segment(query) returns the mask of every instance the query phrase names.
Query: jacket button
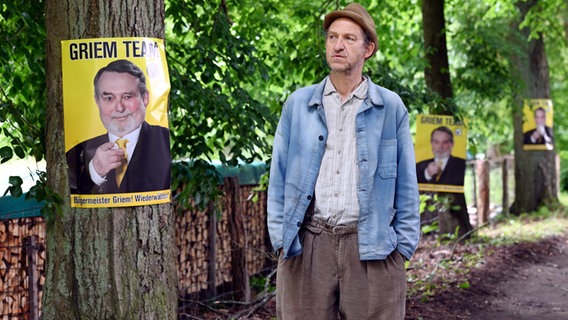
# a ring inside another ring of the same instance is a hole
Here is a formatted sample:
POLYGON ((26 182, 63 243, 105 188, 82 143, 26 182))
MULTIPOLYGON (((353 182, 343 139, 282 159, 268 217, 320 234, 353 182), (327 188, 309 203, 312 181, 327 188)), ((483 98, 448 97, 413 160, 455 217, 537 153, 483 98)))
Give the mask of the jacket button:
POLYGON ((321 141, 325 140, 324 139, 323 135, 321 135, 317 138, 321 141))
POLYGON ((298 227, 301 227, 302 226, 302 222, 300 220, 297 224, 298 227))
POLYGON ((312 198, 311 194, 310 196, 309 194, 307 197, 307 200, 311 200, 312 198))

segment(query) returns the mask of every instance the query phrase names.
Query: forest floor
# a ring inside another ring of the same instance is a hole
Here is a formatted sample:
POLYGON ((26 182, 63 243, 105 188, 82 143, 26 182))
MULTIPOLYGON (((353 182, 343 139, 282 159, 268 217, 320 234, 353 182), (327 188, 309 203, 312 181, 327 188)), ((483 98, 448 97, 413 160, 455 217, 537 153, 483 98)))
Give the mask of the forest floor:
MULTIPOLYGON (((520 219, 508 224, 509 230, 493 226, 466 241, 456 242, 449 241, 443 242, 432 236, 424 236, 415 254, 409 264, 407 274, 408 279, 407 320, 472 319, 526 320, 530 319, 549 320, 568 319, 568 218, 564 216, 557 220, 558 217, 520 219)), ((273 294, 261 302, 255 305, 253 313, 251 306, 231 307, 220 310, 203 312, 198 316, 181 316, 180 319, 253 319, 262 320, 275 319, 275 306, 273 294)))
POLYGON ((423 266, 415 270, 409 270, 409 274, 422 279, 429 279, 426 285, 422 283, 416 291, 412 292, 413 284, 408 298, 406 319, 420 320, 439 319, 477 319, 522 320, 526 319, 553 320, 568 319, 568 236, 562 235, 545 238, 537 242, 521 242, 504 246, 494 245, 484 246, 458 245, 450 260, 450 249, 423 245, 413 259, 423 259, 423 266), (483 256, 471 270, 466 262, 460 258, 478 254, 483 256), (463 264, 465 272, 460 272, 459 264, 463 264), (455 266, 446 268, 443 264, 455 266))

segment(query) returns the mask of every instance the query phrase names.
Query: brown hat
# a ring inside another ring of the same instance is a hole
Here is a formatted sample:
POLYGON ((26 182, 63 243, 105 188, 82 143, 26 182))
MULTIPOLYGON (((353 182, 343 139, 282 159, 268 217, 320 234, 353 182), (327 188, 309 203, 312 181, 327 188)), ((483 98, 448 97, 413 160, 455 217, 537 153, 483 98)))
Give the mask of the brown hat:
POLYGON ((378 42, 375 23, 374 23, 373 19, 363 6, 358 3, 351 3, 342 10, 333 11, 327 14, 324 19, 324 29, 326 32, 332 22, 338 18, 344 17, 351 19, 361 26, 369 37, 371 41, 375 44, 374 50, 371 56, 378 50, 378 42))

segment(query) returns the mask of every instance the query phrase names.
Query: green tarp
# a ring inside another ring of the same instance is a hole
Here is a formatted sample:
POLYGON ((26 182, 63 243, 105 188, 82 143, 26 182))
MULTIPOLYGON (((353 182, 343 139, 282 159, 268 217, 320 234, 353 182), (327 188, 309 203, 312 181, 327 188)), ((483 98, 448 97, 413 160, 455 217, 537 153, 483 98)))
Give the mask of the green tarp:
MULTIPOLYGON (((9 196, 0 197, 0 220, 41 216, 41 209, 44 204, 33 200, 26 200, 24 196, 16 198, 9 196)), ((236 167, 228 167, 217 164, 213 164, 220 177, 219 183, 223 184, 223 178, 237 176, 241 185, 255 185, 259 183, 260 178, 266 171, 266 164, 263 162, 256 162, 249 164, 243 164, 236 167)))
POLYGON ((38 202, 34 199, 26 200, 24 195, 16 198, 9 196, 0 197, 0 220, 6 220, 19 218, 34 217, 41 216, 41 208, 43 207, 43 203, 38 202))

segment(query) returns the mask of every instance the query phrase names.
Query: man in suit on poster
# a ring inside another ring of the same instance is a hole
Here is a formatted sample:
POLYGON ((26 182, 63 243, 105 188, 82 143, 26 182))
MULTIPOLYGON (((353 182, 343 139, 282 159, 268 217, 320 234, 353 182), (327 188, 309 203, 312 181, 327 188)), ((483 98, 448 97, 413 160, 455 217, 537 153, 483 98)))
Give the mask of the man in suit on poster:
POLYGON ((546 126, 546 111, 541 106, 534 111, 534 120, 536 128, 528 131, 524 133, 524 144, 552 144, 552 136, 553 136, 551 127, 546 126))
POLYGON ((440 126, 432 131, 430 141, 434 158, 428 159, 420 162, 416 164, 418 183, 457 185, 463 185, 466 165, 465 159, 455 157, 451 155, 454 144, 453 133, 448 127, 440 126))
POLYGON ((171 158, 169 144, 169 130, 163 127, 150 125, 144 120, 149 98, 144 72, 129 60, 116 60, 99 70, 94 79, 95 100, 98 107, 101 121, 109 132, 80 143, 66 153, 71 194, 85 194, 139 192, 165 190, 170 188, 170 170, 171 158))

